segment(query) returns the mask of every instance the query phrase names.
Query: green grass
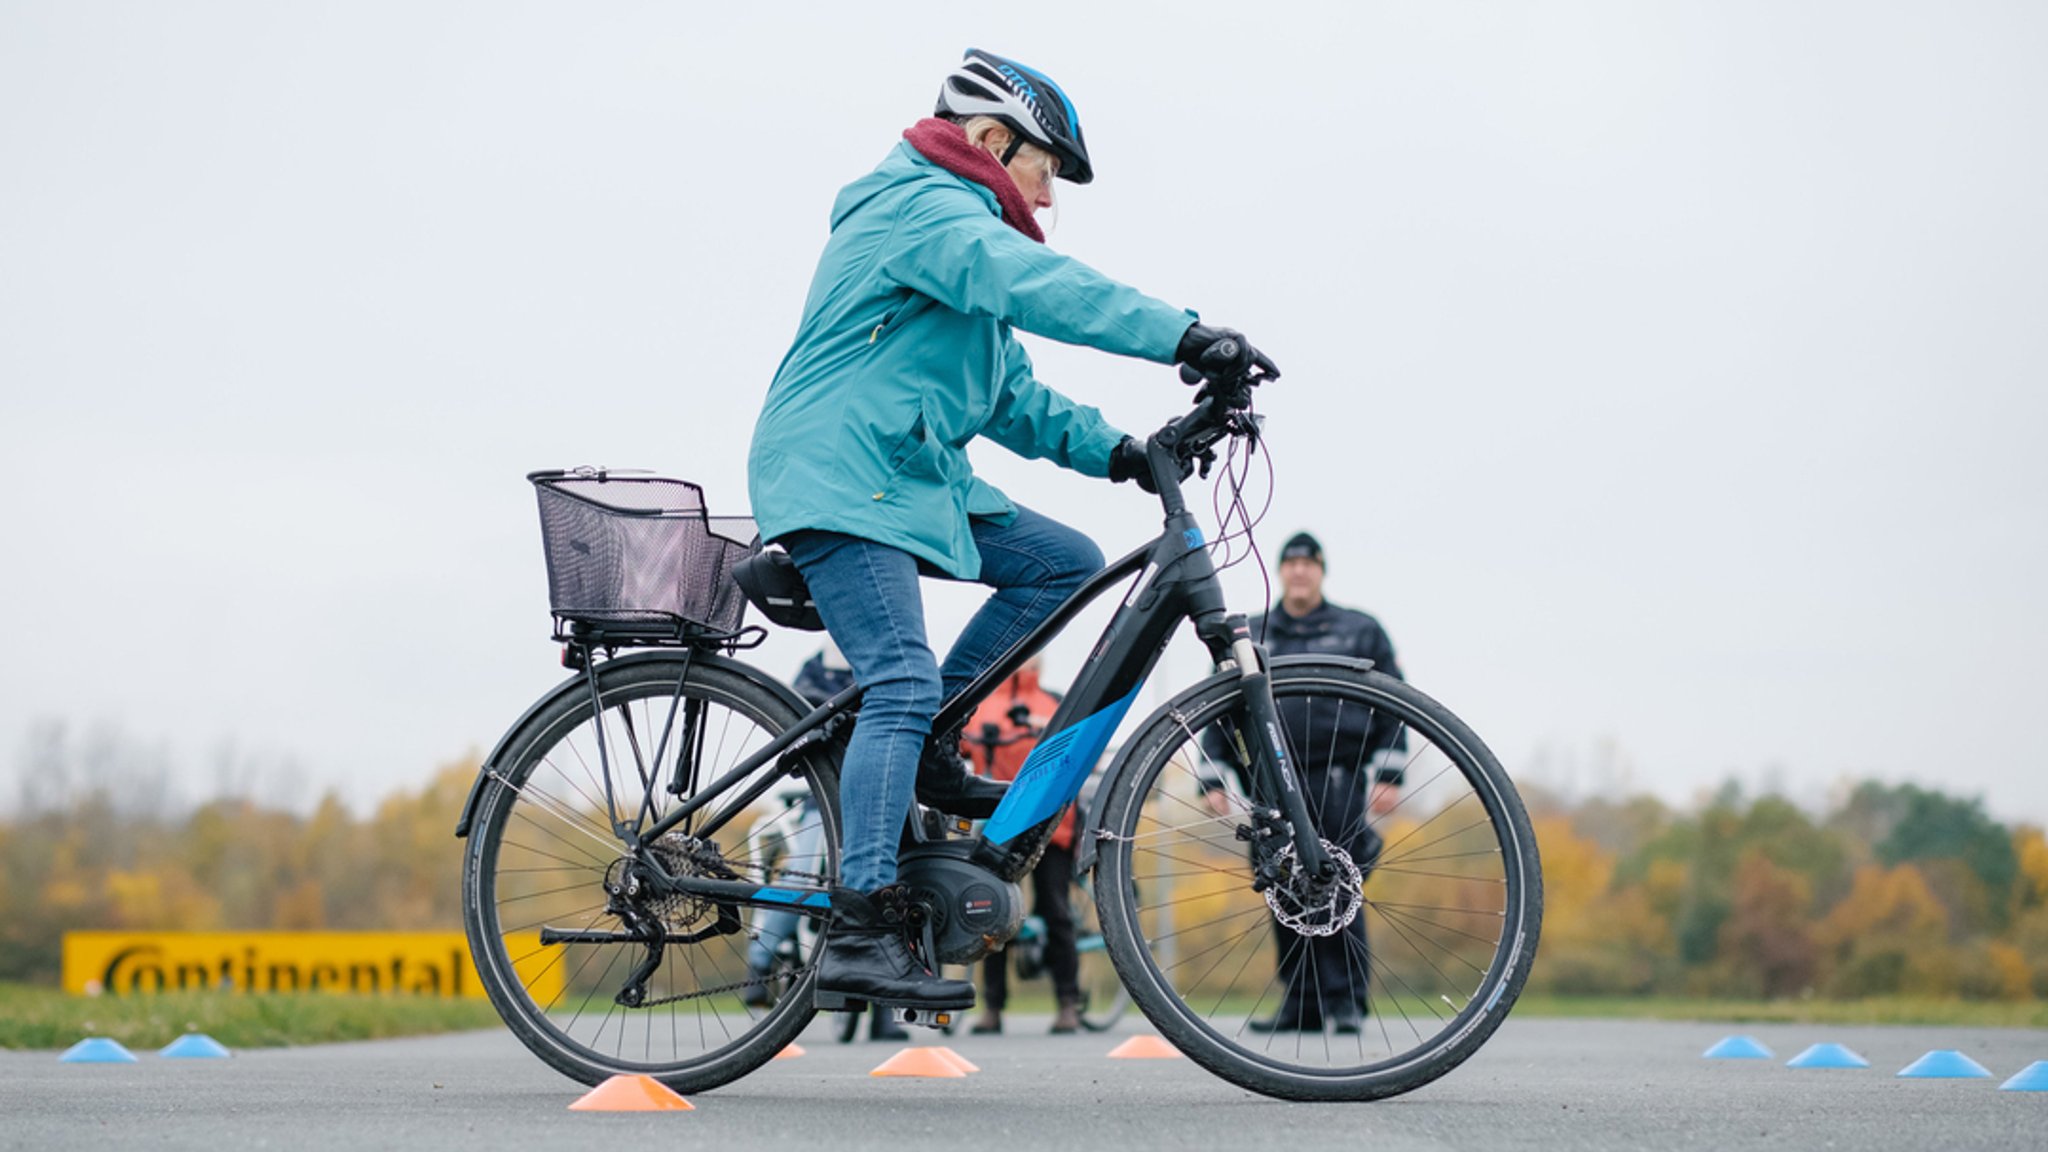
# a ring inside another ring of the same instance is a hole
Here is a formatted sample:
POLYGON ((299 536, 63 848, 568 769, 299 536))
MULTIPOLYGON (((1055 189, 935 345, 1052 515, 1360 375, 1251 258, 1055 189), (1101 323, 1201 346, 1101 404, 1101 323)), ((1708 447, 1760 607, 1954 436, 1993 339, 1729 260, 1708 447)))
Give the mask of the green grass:
POLYGON ((75 997, 50 988, 0 983, 0 1049, 62 1049, 87 1036, 109 1037, 136 1051, 159 1048, 191 1030, 206 1033, 230 1048, 283 1046, 392 1037, 495 1027, 501 1022, 487 1001, 396 996, 349 996, 322 994, 251 995, 186 992, 128 996, 75 997))
MULTIPOLYGON (((87 1036, 107 1036, 138 1052, 161 1047, 187 1031, 204 1032, 231 1048, 285 1046, 393 1037, 499 1027, 499 1018, 486 1001, 394 996, 345 996, 321 994, 227 995, 199 992, 136 996, 83 998, 42 987, 0 983, 0 1049, 62 1049, 87 1036)), ((2013 1004, 1934 999, 1813 1000, 1756 1002, 1657 997, 1576 997, 1525 995, 1513 1009, 1515 1017, 1616 1018, 1713 1021, 1884 1025, 1891 1024, 2048 1028, 2048 1002, 2013 1004)), ((1012 993, 1012 1012, 1050 1012, 1052 999, 1027 983, 1012 993)))
POLYGON ((1944 999, 1885 998, 1854 1001, 1811 1000, 1743 1001, 1653 997, 1579 997, 1524 995, 1512 1011, 1516 1017, 1620 1018, 1741 1022, 1767 1022, 1880 1025, 1909 1024, 1990 1027, 2048 1028, 2048 1002, 2003 1003, 1944 999))

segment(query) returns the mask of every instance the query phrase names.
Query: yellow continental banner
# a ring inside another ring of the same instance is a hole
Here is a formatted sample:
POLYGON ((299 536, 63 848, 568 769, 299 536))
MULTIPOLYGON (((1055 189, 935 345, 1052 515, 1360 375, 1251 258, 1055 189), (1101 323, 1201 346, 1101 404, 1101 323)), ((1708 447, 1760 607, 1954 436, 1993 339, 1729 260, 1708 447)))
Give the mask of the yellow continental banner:
MULTIPOLYGON (((71 994, 130 994, 182 990, 400 994, 480 998, 486 996, 462 932, 88 932, 67 932, 63 939, 62 985, 71 994)), ((506 941, 524 985, 544 1004, 562 989, 558 949, 541 949, 537 933, 514 933, 506 941)))

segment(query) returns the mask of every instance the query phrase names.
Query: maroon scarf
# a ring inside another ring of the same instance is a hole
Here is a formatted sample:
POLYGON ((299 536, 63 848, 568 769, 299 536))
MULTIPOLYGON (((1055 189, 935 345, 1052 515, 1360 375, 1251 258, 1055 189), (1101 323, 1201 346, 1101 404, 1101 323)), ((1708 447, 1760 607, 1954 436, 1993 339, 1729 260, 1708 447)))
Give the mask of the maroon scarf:
POLYGON ((987 188, 997 196, 1003 220, 1024 235, 1042 244, 1046 240, 1014 181, 993 155, 968 143, 964 130, 959 124, 935 118, 924 118, 903 133, 904 138, 925 158, 957 176, 987 188))

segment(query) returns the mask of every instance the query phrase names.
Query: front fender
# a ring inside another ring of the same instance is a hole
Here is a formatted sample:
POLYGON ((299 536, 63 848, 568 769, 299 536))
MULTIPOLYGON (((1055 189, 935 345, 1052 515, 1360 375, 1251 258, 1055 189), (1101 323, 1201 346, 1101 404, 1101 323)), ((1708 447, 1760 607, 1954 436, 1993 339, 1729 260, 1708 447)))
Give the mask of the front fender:
MULTIPOLYGON (((1187 688, 1149 715, 1119 750, 1103 777, 1104 789, 1118 778, 1133 750, 1143 742, 1138 737, 1195 699, 1243 675, 1237 668, 1217 672, 1187 688)), ((1084 830, 1076 851, 1075 875, 1084 874, 1092 867, 1103 829, 1101 812, 1107 806, 1099 801, 1106 794, 1099 789, 1093 811, 1083 813, 1077 825, 1084 830)), ((1307 666, 1336 666, 1360 672, 1372 670, 1373 661, 1361 658, 1329 655, 1292 655, 1270 659, 1267 670, 1276 676, 1287 670, 1307 666)))
MULTIPOLYGON (((456 838, 466 838, 483 791, 501 760, 518 746, 518 737, 536 717, 566 696, 590 691, 586 675, 580 672, 571 675, 530 706, 505 733, 482 763, 461 810, 455 830, 456 838)), ((787 685, 750 665, 715 653, 698 653, 688 656, 692 666, 706 666, 726 671, 752 681, 780 697, 799 715, 809 713, 813 707, 787 685)), ((600 677, 609 668, 664 661, 679 662, 683 657, 669 651, 643 651, 606 661, 599 667, 600 677)))

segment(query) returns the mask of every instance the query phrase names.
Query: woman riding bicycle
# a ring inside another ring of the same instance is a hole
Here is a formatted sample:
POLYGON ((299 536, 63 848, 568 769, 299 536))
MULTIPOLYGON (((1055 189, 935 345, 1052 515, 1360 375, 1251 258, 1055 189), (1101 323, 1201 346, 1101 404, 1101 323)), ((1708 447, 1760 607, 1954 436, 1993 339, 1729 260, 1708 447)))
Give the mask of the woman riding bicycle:
POLYGON ((826 626, 865 690, 841 779, 842 869, 815 985, 822 1001, 848 999, 926 1009, 960 1009, 974 1003, 971 983, 937 978, 910 950, 905 893, 896 881, 896 851, 913 798, 960 816, 987 817, 1005 786, 973 777, 959 757, 957 735, 930 733, 937 708, 1043 619, 1104 562, 1099 549, 1082 534, 1015 504, 973 474, 964 449, 977 436, 1090 475, 1152 486, 1143 448, 1088 408, 1039 383, 1012 328, 1133 357, 1221 370, 1271 364, 1235 334, 1114 281, 1046 247, 1033 214, 1052 203, 1054 177, 1085 185, 1094 174, 1076 115, 1065 93, 1041 72, 975 49, 943 82, 935 117, 919 121, 874 171, 841 190, 798 332, 771 385, 753 438, 749 468, 750 497, 763 537, 783 545, 802 574, 826 626), (940 665, 926 641, 918 577, 979 581, 996 589, 940 665))

